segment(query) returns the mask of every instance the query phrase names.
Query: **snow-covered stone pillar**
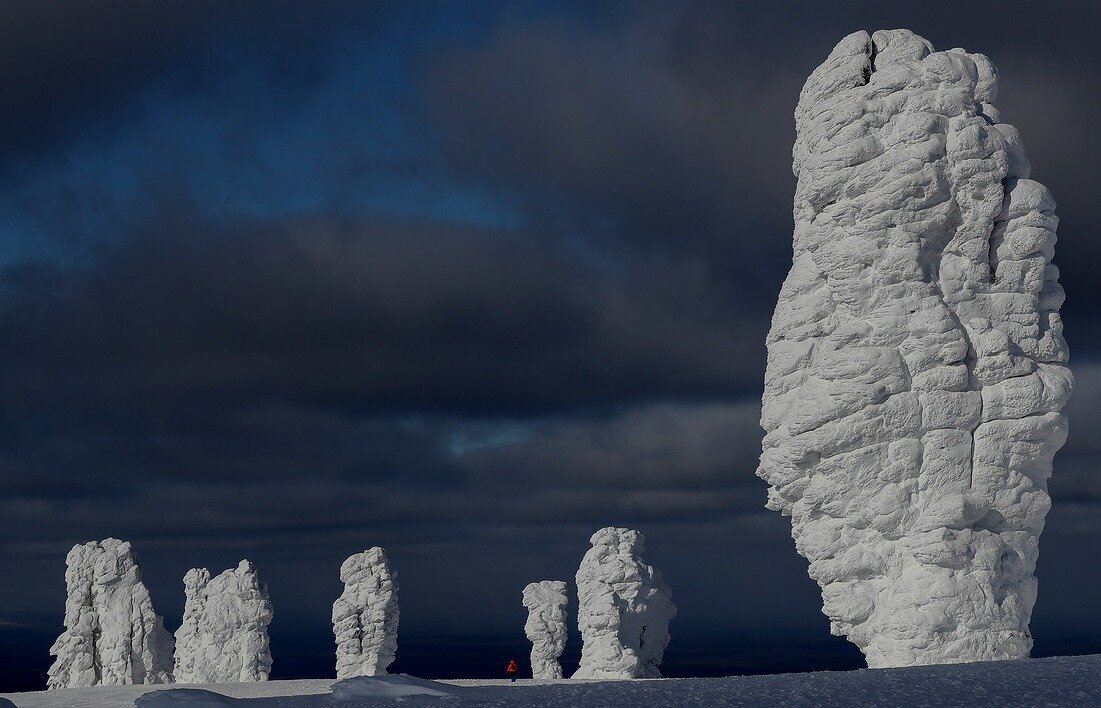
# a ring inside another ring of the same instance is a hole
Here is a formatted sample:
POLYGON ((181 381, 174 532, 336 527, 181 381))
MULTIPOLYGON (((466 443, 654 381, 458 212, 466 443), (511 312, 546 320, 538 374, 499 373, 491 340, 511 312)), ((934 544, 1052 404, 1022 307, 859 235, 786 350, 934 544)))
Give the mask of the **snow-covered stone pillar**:
POLYGON ((531 664, 534 679, 562 679, 563 674, 559 659, 565 647, 567 635, 566 624, 566 616, 568 603, 566 582, 548 580, 529 584, 523 589, 523 604, 528 611, 528 617, 525 626, 526 637, 532 642, 531 664))
POLYGON ((202 568, 191 569, 184 577, 185 603, 183 623, 176 633, 175 678, 176 683, 250 682, 267 680, 272 664, 267 628, 274 614, 266 585, 262 583, 254 565, 243 559, 237 568, 227 570, 212 579, 209 570, 202 568))
POLYGON ((399 618, 397 580, 384 549, 374 547, 345 559, 340 569, 340 579, 345 585, 343 593, 334 603, 332 613, 333 628, 336 644, 336 666, 338 679, 359 676, 372 676, 386 674, 388 666, 394 661, 397 648, 397 633, 399 618))
POLYGON ((57 659, 48 670, 48 689, 102 685, 161 684, 172 681, 172 637, 164 628, 162 618, 154 613, 149 594, 141 579, 141 570, 128 542, 110 538, 74 546, 66 557, 66 587, 65 630, 54 643, 49 653, 57 659))
POLYGON ((819 583, 833 634, 845 635, 863 650, 871 667, 1010 659, 1028 656, 1032 642, 1028 625, 1036 594, 1037 543, 1050 502, 1046 487, 1054 455, 1066 439, 1067 421, 1060 412, 1073 387, 1059 311, 1064 298, 1052 260, 1056 238, 1055 203, 1045 186, 1033 180, 1017 129, 1003 122, 995 106, 998 76, 988 57, 955 49, 936 53, 928 41, 906 30, 853 33, 840 42, 804 85, 796 111, 794 254, 772 321, 761 422, 766 432, 758 474, 769 483, 768 507, 791 516, 796 549, 810 561, 810 576, 819 583))
POLYGON ((576 574, 579 604, 578 622, 583 642, 580 666, 573 678, 596 679, 644 678, 661 677, 659 667, 669 639, 668 624, 676 613, 669 586, 664 582, 660 572, 643 562, 644 538, 638 531, 621 528, 606 527, 596 532, 591 538, 592 547, 585 555, 576 574))

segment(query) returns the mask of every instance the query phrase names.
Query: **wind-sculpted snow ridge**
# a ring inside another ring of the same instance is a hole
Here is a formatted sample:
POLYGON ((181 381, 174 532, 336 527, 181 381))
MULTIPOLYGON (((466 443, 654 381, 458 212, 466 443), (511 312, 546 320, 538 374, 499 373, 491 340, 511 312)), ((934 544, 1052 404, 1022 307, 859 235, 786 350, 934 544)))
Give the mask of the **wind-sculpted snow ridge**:
POLYGON ((405 702, 410 696, 453 697, 464 697, 479 696, 482 692, 475 688, 457 686, 437 681, 433 681, 403 674, 393 674, 381 676, 358 676, 338 681, 331 686, 331 693, 334 703, 350 702, 354 705, 364 705, 363 699, 390 698, 405 702))
POLYGON ((66 588, 65 629, 52 646, 50 652, 56 659, 48 672, 48 689, 168 683, 172 680, 172 637, 164 628, 162 618, 154 613, 149 593, 141 579, 141 570, 128 542, 110 538, 74 546, 66 557, 66 588))
POLYGON ((576 574, 579 604, 578 622, 583 642, 580 666, 572 678, 593 679, 652 678, 661 676, 659 667, 669 639, 668 624, 676 613, 669 588, 658 571, 643 562, 644 538, 637 530, 608 527, 596 532, 590 539, 592 547, 585 555, 576 574))
POLYGON ((769 332, 762 424, 766 431, 758 474, 770 484, 768 507, 791 516, 796 548, 810 563, 810 575, 819 583, 833 634, 845 635, 863 650, 871 667, 1009 659, 1028 656, 1032 643, 1028 625, 1036 594, 1038 540, 1050 502, 1046 487, 1054 455, 1067 437, 1067 421, 1060 412, 1073 388, 1059 310, 1064 298, 1052 260, 1056 238, 1055 204, 1046 187, 1032 180, 1018 130, 1002 122, 995 106, 998 76, 988 57, 958 49, 935 53, 929 42, 906 30, 856 32, 842 40, 804 85, 796 111, 794 256, 769 332))
POLYGON ((375 547, 347 558, 340 568, 340 579, 345 585, 343 593, 334 603, 332 611, 333 630, 336 642, 336 669, 338 678, 384 675, 395 658, 399 617, 397 580, 384 549, 375 547))
POLYGON ((526 637, 532 642, 531 664, 534 679, 562 679, 563 674, 559 659, 565 647, 567 635, 566 626, 566 617, 568 603, 566 582, 548 580, 528 584, 523 591, 523 604, 528 611, 528 616, 525 626, 526 637))
POLYGON ((227 570, 212 579, 207 568, 190 569, 184 578, 185 600, 183 623, 176 633, 175 678, 176 683, 209 683, 266 681, 272 665, 267 628, 273 616, 273 610, 266 585, 262 583, 254 565, 243 559, 237 568, 227 570))

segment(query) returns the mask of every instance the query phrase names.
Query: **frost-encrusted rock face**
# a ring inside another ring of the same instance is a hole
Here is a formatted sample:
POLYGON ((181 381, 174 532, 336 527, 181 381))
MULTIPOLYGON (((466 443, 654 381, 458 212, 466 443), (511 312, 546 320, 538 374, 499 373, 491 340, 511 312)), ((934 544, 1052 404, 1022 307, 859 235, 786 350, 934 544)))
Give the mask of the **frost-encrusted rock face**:
POLYGON ((237 568, 227 570, 213 578, 207 568, 193 568, 184 576, 185 602, 183 623, 176 633, 175 678, 176 683, 207 683, 263 681, 268 679, 272 663, 267 628, 274 614, 266 585, 262 583, 254 565, 243 559, 237 568))
POLYGON ((583 642, 581 665, 572 678, 648 678, 661 676, 659 666, 669 639, 668 624, 676 613, 669 586, 664 582, 660 572, 643 562, 644 538, 640 533, 629 529, 608 527, 597 531, 591 538, 592 547, 585 555, 576 574, 579 605, 578 622, 583 642))
POLYGON ((531 663, 533 678, 540 679, 559 679, 564 677, 559 659, 565 647, 567 635, 566 618, 568 602, 566 582, 552 580, 530 583, 523 589, 523 604, 528 611, 528 616, 525 626, 526 637, 532 642, 531 663))
POLYGON ((98 542, 75 545, 66 557, 66 587, 65 630, 54 643, 49 653, 57 659, 48 671, 48 689, 102 685, 162 684, 172 681, 172 637, 164 628, 162 618, 154 613, 149 593, 142 582, 140 568, 128 542, 110 538, 98 542))
POLYGON ((1066 438, 1067 422, 1060 412, 1072 388, 1059 311, 1064 296, 1054 264, 1056 206, 1045 186, 1031 180, 1019 133, 993 107, 999 81, 989 58, 957 49, 941 53, 907 30, 854 33, 842 40, 804 85, 796 112, 794 257, 770 330, 762 422, 766 432, 758 474, 770 484, 768 507, 792 516, 793 537, 821 590, 832 630, 858 644, 873 667, 1027 657, 1031 646, 1028 622, 1036 595, 1037 543, 1050 502, 1046 489, 1054 455, 1066 438))
POLYGON ((346 585, 343 593, 334 603, 332 612, 333 630, 336 642, 336 666, 338 679, 359 676, 373 676, 386 674, 388 666, 394 661, 397 648, 397 633, 399 618, 397 580, 384 549, 375 546, 367 551, 350 556, 340 567, 340 579, 346 585))

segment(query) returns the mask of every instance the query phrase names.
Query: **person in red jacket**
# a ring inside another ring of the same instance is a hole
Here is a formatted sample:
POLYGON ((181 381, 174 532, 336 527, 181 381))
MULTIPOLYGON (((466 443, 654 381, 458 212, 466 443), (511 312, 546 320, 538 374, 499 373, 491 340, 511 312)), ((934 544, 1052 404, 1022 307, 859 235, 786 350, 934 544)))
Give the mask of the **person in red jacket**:
POLYGON ((506 668, 506 675, 510 678, 511 682, 515 682, 517 677, 518 667, 517 663, 514 659, 510 659, 506 668))

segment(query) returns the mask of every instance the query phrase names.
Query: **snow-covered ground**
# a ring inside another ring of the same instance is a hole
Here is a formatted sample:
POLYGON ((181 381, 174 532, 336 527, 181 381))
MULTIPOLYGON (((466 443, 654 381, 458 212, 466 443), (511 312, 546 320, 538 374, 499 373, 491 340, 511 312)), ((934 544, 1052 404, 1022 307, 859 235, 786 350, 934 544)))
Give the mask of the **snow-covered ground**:
MULTIPOLYGON (((200 688, 231 698, 204 703, 176 694, 181 700, 157 701, 149 694, 138 703, 139 708, 159 708, 172 705, 189 708, 223 705, 244 708, 309 708, 401 705, 410 708, 417 706, 535 706, 539 708, 653 706, 1101 706, 1101 655, 889 669, 714 678, 619 681, 516 681, 463 680, 438 683, 402 679, 346 685, 341 698, 329 692, 334 680, 304 680, 208 685, 200 688), (450 695, 408 695, 419 688, 450 695)), ((50 692, 3 694, 19 708, 44 707, 130 708, 140 695, 182 687, 137 686, 69 689, 50 692)))

